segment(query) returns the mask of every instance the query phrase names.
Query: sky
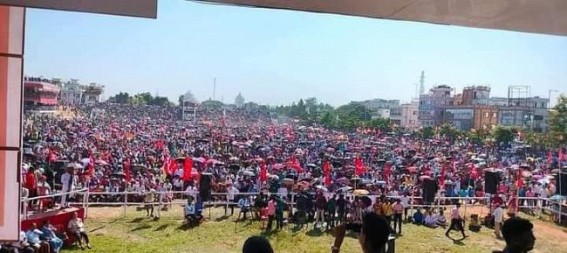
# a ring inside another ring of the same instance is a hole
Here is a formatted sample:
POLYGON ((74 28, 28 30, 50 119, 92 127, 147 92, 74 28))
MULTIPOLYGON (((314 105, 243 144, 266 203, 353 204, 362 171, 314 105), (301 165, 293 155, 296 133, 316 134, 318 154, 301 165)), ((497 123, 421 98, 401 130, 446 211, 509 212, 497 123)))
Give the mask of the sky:
MULTIPOLYGON (((189 90, 201 101, 213 97, 213 83, 216 78, 216 99, 231 104, 239 92, 249 101, 272 105, 287 105, 302 98, 315 97, 322 102, 337 106, 349 102, 376 98, 399 99, 404 103, 415 97, 421 71, 425 71, 425 90, 437 85, 447 84, 459 90, 469 85, 489 85, 492 89, 491 96, 507 96, 508 85, 529 85, 533 96, 547 97, 550 89, 567 93, 567 37, 397 21, 381 20, 337 15, 201 4, 179 0, 159 1, 158 19, 147 19, 32 9, 28 9, 26 20, 25 75, 77 79, 84 83, 96 82, 106 86, 105 97, 124 91, 130 93, 149 92, 175 100, 189 90)), ((551 97, 556 98, 559 92, 553 92, 551 97)))

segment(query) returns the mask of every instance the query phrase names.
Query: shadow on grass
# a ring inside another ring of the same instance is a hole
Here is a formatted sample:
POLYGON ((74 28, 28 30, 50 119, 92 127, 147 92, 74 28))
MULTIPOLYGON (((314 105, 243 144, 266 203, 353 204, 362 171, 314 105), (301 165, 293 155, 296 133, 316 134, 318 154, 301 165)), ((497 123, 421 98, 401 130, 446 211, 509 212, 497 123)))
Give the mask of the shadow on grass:
POLYGON ((216 222, 220 222, 226 220, 232 216, 223 215, 225 216, 222 216, 215 219, 216 222))
POLYGON ((133 232, 143 230, 148 229, 152 227, 153 226, 149 225, 145 224, 147 225, 143 225, 135 228, 130 231, 133 232))
POLYGON ((460 246, 465 246, 466 244, 462 241, 465 239, 454 240, 453 238, 453 244, 460 246))
POLYGON ((132 223, 138 223, 144 220, 144 218, 143 217, 140 217, 136 218, 129 222, 132 223))
POLYGON ((92 233, 102 229, 106 227, 106 225, 105 225, 98 227, 91 230, 88 232, 92 233))
POLYGON ((308 236, 313 237, 318 237, 323 235, 323 232, 319 229, 313 229, 309 231, 305 234, 308 236))
POLYGON ((155 231, 159 231, 164 230, 170 225, 168 224, 164 224, 160 226, 155 229, 153 230, 155 231))

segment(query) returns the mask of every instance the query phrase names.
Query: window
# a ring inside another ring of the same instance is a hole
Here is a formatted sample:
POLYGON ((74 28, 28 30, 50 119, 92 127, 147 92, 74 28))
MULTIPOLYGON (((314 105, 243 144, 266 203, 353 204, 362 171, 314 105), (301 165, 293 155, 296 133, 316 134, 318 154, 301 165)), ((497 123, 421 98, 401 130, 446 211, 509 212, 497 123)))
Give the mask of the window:
POLYGON ((484 118, 488 118, 489 117, 489 113, 488 112, 484 112, 484 118))
POLYGON ((417 111, 413 111, 412 114, 412 115, 416 115, 417 113, 417 111))
POLYGON ((497 118, 497 113, 495 112, 492 113, 492 118, 497 118))

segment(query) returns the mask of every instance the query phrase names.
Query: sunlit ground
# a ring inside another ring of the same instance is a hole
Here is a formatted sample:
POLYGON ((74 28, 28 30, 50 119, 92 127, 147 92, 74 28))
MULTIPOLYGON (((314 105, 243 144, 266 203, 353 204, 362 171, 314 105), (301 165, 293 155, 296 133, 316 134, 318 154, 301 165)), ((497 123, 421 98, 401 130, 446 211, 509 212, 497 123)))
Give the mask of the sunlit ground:
MULTIPOLYGON (((253 222, 234 223, 235 217, 223 217, 224 211, 220 209, 212 209, 209 220, 205 221, 201 226, 187 230, 182 228, 182 207, 176 207, 172 210, 162 213, 161 220, 155 221, 145 217, 145 212, 137 211, 133 208, 129 208, 124 215, 123 208, 98 207, 89 209, 89 216, 87 223, 93 247, 89 252, 228 252, 241 252, 242 245, 246 238, 253 235, 264 235, 268 237, 276 252, 329 252, 334 239, 329 233, 312 231, 312 227, 298 231, 294 230, 293 225, 281 231, 266 235, 262 233, 260 221, 253 222)), ((445 237, 443 228, 433 229, 408 224, 403 227, 404 235, 398 238, 396 245, 396 252, 427 252, 484 253, 503 248, 504 243, 494 238, 491 230, 484 228, 478 233, 466 232, 471 236, 460 242, 455 242, 445 237)), ((563 252, 567 243, 567 230, 543 221, 534 220, 536 226, 535 231, 537 239, 535 253, 554 252, 563 252)), ((346 237, 341 252, 350 253, 361 252, 356 237, 346 237)), ((77 248, 72 248, 71 251, 82 251, 77 248)), ((459 237, 458 232, 453 232, 455 237, 459 237)), ((205 217, 209 217, 209 213, 205 211, 205 217)))

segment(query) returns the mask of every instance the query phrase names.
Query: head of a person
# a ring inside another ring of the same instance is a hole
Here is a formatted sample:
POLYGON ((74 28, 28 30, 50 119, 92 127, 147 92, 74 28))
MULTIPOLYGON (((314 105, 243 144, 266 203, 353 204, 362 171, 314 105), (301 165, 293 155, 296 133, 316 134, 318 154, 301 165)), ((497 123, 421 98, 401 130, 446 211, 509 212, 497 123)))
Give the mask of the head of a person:
POLYGON ((251 236, 245 241, 242 249, 242 253, 273 253, 274 251, 271 245, 267 239, 263 237, 257 236, 251 236))
POLYGON ((78 218, 78 213, 77 212, 73 212, 72 216, 74 219, 78 218))
POLYGON ((378 253, 383 251, 388 240, 390 232, 390 228, 388 222, 382 217, 375 213, 371 212, 364 215, 362 221, 362 228, 359 234, 358 239, 364 253, 378 253))
POLYGON ((46 219, 46 220, 43 221, 43 226, 49 226, 50 225, 50 221, 46 219))
POLYGON ((505 220, 502 228, 502 233, 506 243, 508 249, 512 252, 526 252, 532 250, 534 246, 536 238, 533 233, 533 224, 528 220, 516 217, 505 220))

